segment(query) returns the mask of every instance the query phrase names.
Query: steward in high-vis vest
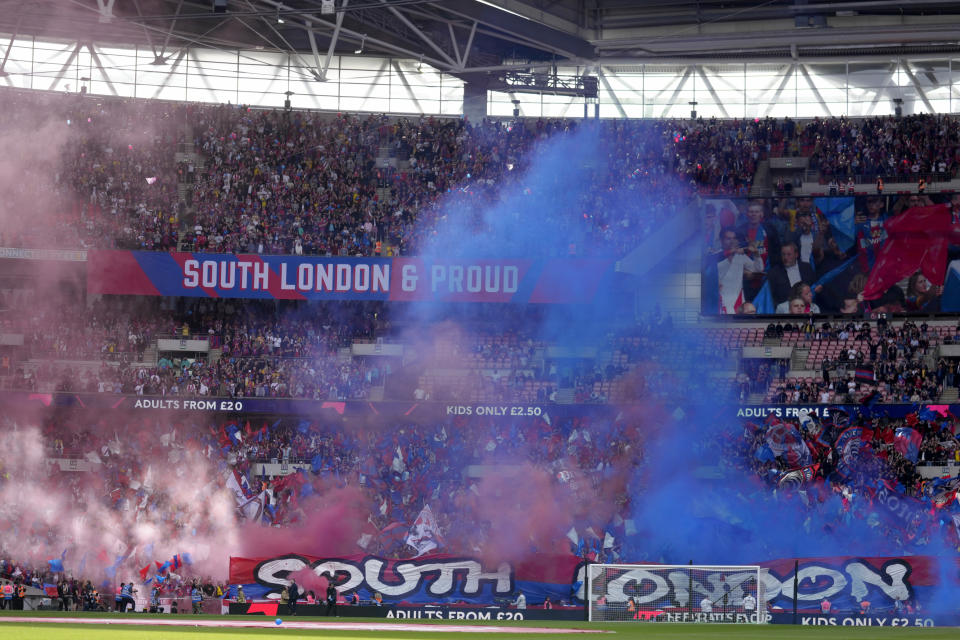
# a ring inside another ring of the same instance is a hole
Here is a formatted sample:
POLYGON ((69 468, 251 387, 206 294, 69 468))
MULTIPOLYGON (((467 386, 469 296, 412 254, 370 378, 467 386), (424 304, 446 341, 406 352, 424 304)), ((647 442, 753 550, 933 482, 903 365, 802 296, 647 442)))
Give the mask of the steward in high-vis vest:
POLYGON ((2 593, 2 598, 0 598, 0 609, 13 609, 12 602, 14 591, 13 585, 9 581, 4 583, 3 587, 0 590, 2 593))

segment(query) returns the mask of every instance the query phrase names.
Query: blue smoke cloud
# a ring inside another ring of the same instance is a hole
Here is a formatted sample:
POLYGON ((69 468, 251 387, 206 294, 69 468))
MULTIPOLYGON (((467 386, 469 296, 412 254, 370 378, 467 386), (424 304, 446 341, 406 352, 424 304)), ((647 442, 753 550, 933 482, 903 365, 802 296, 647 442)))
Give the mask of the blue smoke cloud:
MULTIPOLYGON (((644 462, 631 483, 631 516, 639 532, 624 543, 623 561, 714 564, 750 564, 781 558, 899 555, 903 549, 889 537, 862 496, 855 496, 849 510, 835 491, 775 491, 744 465, 737 440, 744 425, 736 420, 736 409, 710 376, 714 362, 702 356, 715 350, 697 331, 674 331, 658 334, 640 360, 647 374, 630 378, 640 387, 660 389, 656 399, 668 413, 680 408, 670 424, 643 424, 650 437, 644 443, 644 462)), ((456 257, 541 259, 605 251, 613 258, 614 236, 662 223, 643 204, 662 199, 660 191, 678 188, 676 180, 664 175, 660 180, 612 183, 606 177, 624 168, 620 157, 626 151, 612 144, 597 124, 587 123, 539 143, 500 183, 488 184, 484 179, 452 189, 420 231, 425 240, 417 254, 428 260, 456 257), (598 201, 609 224, 603 225, 594 217, 598 201)), ((420 333, 444 319, 465 327, 475 318, 482 318, 487 330, 512 331, 574 351, 603 348, 618 329, 635 323, 638 309, 652 319, 668 301, 664 284, 673 267, 669 262, 643 279, 621 274, 590 305, 511 308, 507 306, 438 304, 410 306, 405 320, 420 333)), ((949 559, 955 556, 935 534, 921 552, 949 559)), ((945 587, 930 605, 946 607, 955 594, 945 587)), ((943 563, 942 584, 955 583, 953 561, 943 563)), ((643 401, 654 402, 650 391, 638 394, 643 401)), ((570 287, 587 286, 572 276, 570 287)), ((686 238, 695 230, 680 228, 686 238)), ((684 203, 677 201, 677 217, 684 203)))

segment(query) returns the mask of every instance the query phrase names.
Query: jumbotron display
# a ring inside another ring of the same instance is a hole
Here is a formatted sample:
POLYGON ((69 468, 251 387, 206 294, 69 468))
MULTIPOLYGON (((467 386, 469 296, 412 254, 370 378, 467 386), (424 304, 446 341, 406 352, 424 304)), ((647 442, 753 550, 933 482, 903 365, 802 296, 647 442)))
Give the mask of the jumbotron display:
POLYGON ((903 313, 924 314, 960 311, 960 252, 955 251, 960 234, 960 193, 876 195, 817 197, 807 195, 744 199, 705 196, 702 211, 704 257, 703 262, 702 312, 706 315, 844 315, 855 317, 879 313, 903 313))

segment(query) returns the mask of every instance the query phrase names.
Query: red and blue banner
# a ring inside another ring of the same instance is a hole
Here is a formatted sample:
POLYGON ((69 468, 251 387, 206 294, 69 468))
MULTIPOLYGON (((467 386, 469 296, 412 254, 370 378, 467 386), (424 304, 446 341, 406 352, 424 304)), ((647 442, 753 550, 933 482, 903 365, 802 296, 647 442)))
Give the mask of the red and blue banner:
MULTIPOLYGON (((369 601, 375 592, 381 593, 385 604, 459 603, 492 605, 515 597, 522 590, 529 605, 537 605, 545 599, 582 604, 584 592, 584 566, 581 559, 572 555, 535 554, 518 563, 490 564, 473 559, 444 555, 423 556, 415 559, 397 560, 366 556, 326 558, 296 554, 262 558, 231 558, 229 577, 232 597, 241 584, 248 600, 278 601, 283 587, 290 585, 289 575, 306 569, 333 581, 340 594, 358 593, 362 601, 369 601)), ((847 557, 784 559, 761 562, 764 598, 769 611, 787 611, 793 608, 795 562, 798 566, 796 594, 799 611, 819 611, 823 600, 829 601, 833 612, 860 612, 866 600, 872 612, 890 612, 910 606, 932 611, 957 591, 960 559, 925 556, 861 558, 847 557)), ((681 579, 671 580, 628 565, 620 565, 616 589, 607 593, 608 604, 617 605, 618 599, 632 597, 639 603, 672 600, 680 610, 689 604, 691 589, 696 603, 706 595, 718 600, 724 596, 724 584, 715 580, 692 578, 684 571, 681 579)), ((743 593, 730 592, 735 607, 743 593)))
POLYGON ((375 592, 381 593, 385 603, 445 603, 492 604, 498 601, 515 597, 518 591, 522 591, 530 602, 541 602, 546 596, 555 602, 572 600, 574 586, 583 581, 582 560, 576 556, 538 554, 518 563, 503 562, 491 565, 475 559, 445 555, 422 556, 416 559, 398 560, 359 555, 328 558, 295 554, 267 558, 231 558, 229 573, 230 593, 235 595, 237 586, 242 585, 247 599, 278 600, 284 587, 290 584, 289 575, 305 569, 311 570, 318 576, 332 579, 339 592, 346 595, 356 593, 365 601, 371 600, 375 592))
POLYGON ((374 300, 569 304, 590 303, 613 272, 614 262, 606 259, 503 260, 463 259, 426 260, 421 258, 272 256, 170 252, 89 251, 87 262, 87 292, 94 294, 171 296, 306 300, 374 300))
MULTIPOLYGON (((800 611, 819 611, 824 600, 830 602, 830 610, 836 613, 861 612, 863 603, 868 601, 871 612, 891 612, 909 607, 930 612, 951 600, 950 594, 957 590, 960 560, 955 557, 947 559, 930 556, 910 556, 906 557, 878 557, 870 558, 848 557, 812 558, 799 560, 797 595, 797 606, 800 611)), ((791 611, 793 606, 793 586, 795 559, 782 559, 760 563, 760 567, 767 570, 764 579, 765 597, 771 610, 791 611)))

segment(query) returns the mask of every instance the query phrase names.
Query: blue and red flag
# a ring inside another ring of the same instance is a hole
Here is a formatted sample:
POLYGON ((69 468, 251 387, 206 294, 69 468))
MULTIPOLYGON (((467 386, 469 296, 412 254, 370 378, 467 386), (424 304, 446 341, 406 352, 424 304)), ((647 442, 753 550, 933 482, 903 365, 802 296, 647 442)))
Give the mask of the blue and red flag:
POLYGON ((894 441, 894 449, 912 462, 916 463, 919 455, 919 449, 922 442, 922 436, 917 430, 909 427, 900 427, 895 430, 894 441))

